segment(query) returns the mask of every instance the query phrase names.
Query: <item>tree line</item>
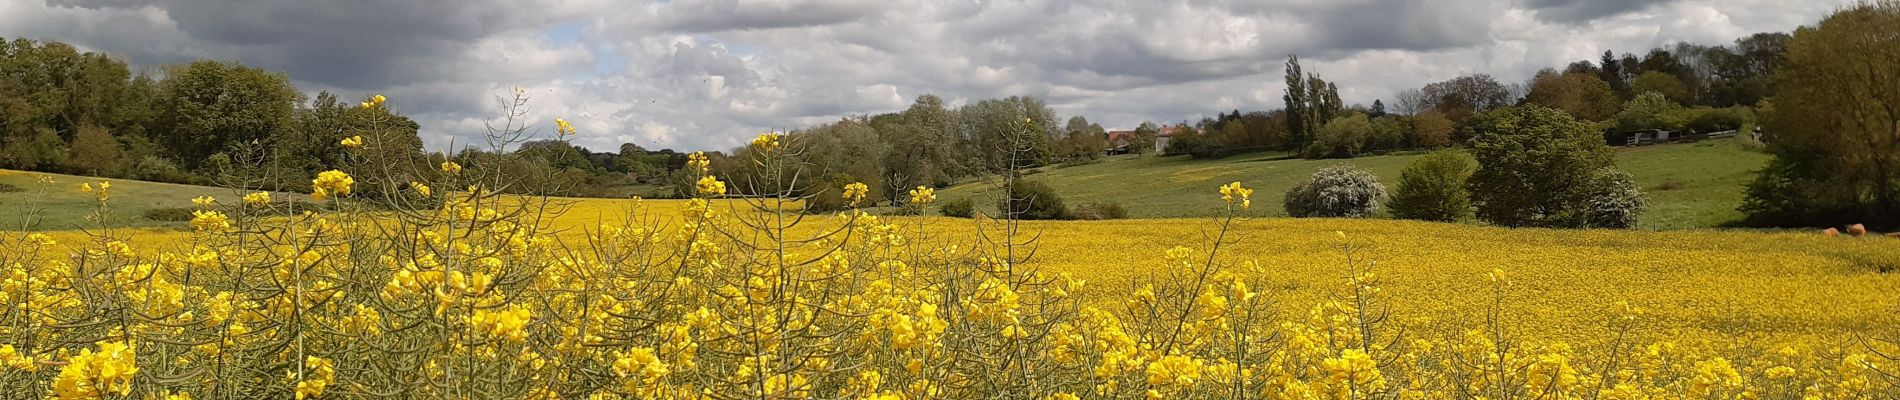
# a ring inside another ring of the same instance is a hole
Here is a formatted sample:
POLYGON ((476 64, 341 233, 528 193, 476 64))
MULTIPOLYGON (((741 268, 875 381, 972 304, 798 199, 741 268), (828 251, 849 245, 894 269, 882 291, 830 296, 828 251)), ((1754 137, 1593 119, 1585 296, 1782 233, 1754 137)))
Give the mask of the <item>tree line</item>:
MULTIPOLYGON (((416 123, 389 107, 362 107, 324 91, 309 99, 283 74, 232 62, 203 60, 134 73, 125 62, 106 54, 80 51, 59 41, 0 40, 0 168, 67 173, 179 183, 237 185, 296 190, 314 173, 338 166, 344 156, 337 144, 345 138, 362 137, 368 152, 387 163, 440 159, 500 161, 524 179, 511 189, 556 195, 621 197, 632 194, 658 198, 691 194, 691 182, 683 182, 687 153, 668 149, 650 150, 628 142, 612 152, 597 152, 556 138, 524 138, 505 147, 466 145, 447 154, 425 154, 416 123), (280 173, 232 182, 228 173, 264 166, 280 173)), ((1108 147, 1105 129, 1077 115, 1063 122, 1038 98, 1017 96, 950 107, 935 95, 923 95, 902 112, 850 117, 791 133, 812 142, 805 161, 820 167, 823 182, 870 182, 880 198, 892 198, 912 186, 938 186, 1009 167, 1022 168, 1099 157, 1108 147), (1020 151, 1004 151, 1005 144, 1022 144, 1020 151)), ((728 161, 734 153, 714 151, 707 154, 719 169, 746 168, 728 161)))
MULTIPOLYGON (((1744 224, 1758 226, 1837 226, 1861 222, 1879 228, 1900 228, 1900 113, 1900 38, 1891 35, 1891 26, 1900 26, 1900 3, 1883 1, 1850 6, 1793 33, 1755 33, 1722 45, 1679 44, 1655 48, 1642 55, 1606 51, 1600 57, 1540 71, 1525 83, 1505 84, 1486 74, 1470 74, 1400 92, 1389 103, 1340 106, 1333 84, 1300 67, 1297 57, 1288 57, 1283 108, 1267 111, 1219 113, 1193 124, 1181 123, 1166 152, 1200 158, 1263 150, 1287 151, 1305 158, 1341 158, 1397 150, 1462 147, 1468 152, 1437 154, 1408 169, 1393 204, 1396 217, 1453 221, 1471 216, 1505 226, 1629 226, 1643 205, 1627 174, 1612 168, 1607 146, 1631 143, 1633 133, 1659 129, 1692 139, 1714 132, 1739 131, 1749 141, 1775 158, 1746 189, 1744 224)), ((1384 190, 1357 183, 1345 193, 1367 198, 1384 190)), ((1296 197, 1289 191, 1289 211, 1307 209, 1296 197)))
MULTIPOLYGON (((360 138, 369 156, 385 163, 427 160, 417 123, 389 107, 363 107, 324 91, 311 98, 295 87, 287 75, 233 62, 202 60, 135 72, 124 61, 107 54, 79 51, 65 42, 0 39, 0 168, 42 171, 189 184, 211 184, 307 191, 309 175, 339 166, 345 154, 338 144, 346 138, 360 138)), ((453 155, 433 155, 434 159, 502 156, 507 168, 533 178, 516 189, 579 196, 625 196, 629 185, 649 185, 669 189, 672 172, 684 166, 687 154, 669 149, 650 150, 624 143, 617 152, 594 152, 558 139, 524 140, 512 148, 497 149, 468 146, 453 155)))
POLYGON ((1390 105, 1381 98, 1370 105, 1344 105, 1338 97, 1337 84, 1301 67, 1297 55, 1287 58, 1281 109, 1247 112, 1222 112, 1194 123, 1178 123, 1181 132, 1169 140, 1165 154, 1210 158, 1252 151, 1287 151, 1306 158, 1345 158, 1397 150, 1426 149, 1467 144, 1472 137, 1464 122, 1473 115, 1498 108, 1537 105, 1561 110, 1589 124, 1591 130, 1603 133, 1605 142, 1626 143, 1628 132, 1646 129, 1705 133, 1738 129, 1755 121, 1754 108, 1774 94, 1773 75, 1792 35, 1785 33, 1759 33, 1737 39, 1730 45, 1707 46, 1685 43, 1653 49, 1643 56, 1607 51, 1597 60, 1576 60, 1562 69, 1546 68, 1524 83, 1506 84, 1485 73, 1460 76, 1397 93, 1390 105))
MULTIPOLYGON (((711 164, 717 175, 735 177, 736 193, 763 193, 787 189, 781 185, 799 185, 792 189, 809 194, 836 192, 848 184, 861 182, 870 187, 868 198, 901 203, 908 190, 919 186, 944 187, 963 179, 1068 162, 1085 162, 1102 157, 1109 148, 1106 129, 1080 115, 1062 119, 1040 99, 1024 96, 982 100, 956 107, 947 106, 939 96, 922 94, 905 110, 883 114, 854 116, 785 133, 787 140, 798 144, 797 167, 818 173, 795 183, 750 181, 745 178, 761 176, 755 164, 735 161, 748 159, 757 149, 752 144, 712 155, 711 164)), ((814 196, 809 206, 820 211, 843 205, 830 196, 814 196)))

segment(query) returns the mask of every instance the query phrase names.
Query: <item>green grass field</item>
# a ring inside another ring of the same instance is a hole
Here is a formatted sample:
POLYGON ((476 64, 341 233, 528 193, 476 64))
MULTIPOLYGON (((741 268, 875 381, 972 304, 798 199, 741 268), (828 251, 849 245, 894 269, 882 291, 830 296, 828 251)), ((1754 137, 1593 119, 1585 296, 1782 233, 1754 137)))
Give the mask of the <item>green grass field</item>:
MULTIPOLYGON (((86 218, 99 209, 95 195, 81 192, 78 187, 83 183, 97 184, 102 181, 111 182, 109 207, 104 215, 108 227, 184 227, 185 223, 150 220, 144 216, 144 212, 155 209, 192 207, 191 198, 209 195, 226 202, 238 201, 242 194, 252 192, 223 188, 90 177, 25 171, 0 170, 0 183, 18 189, 0 192, 0 230, 24 230, 39 231, 90 228, 98 225, 86 218)), ((307 199, 307 195, 275 193, 277 199, 307 199)))
MULTIPOLYGON (((1308 160, 1288 157, 1282 153, 1253 153, 1212 160, 1194 160, 1184 156, 1116 156, 1088 165, 1044 168, 1028 178, 1050 184, 1070 206, 1094 202, 1119 202, 1136 218, 1199 217, 1213 213, 1203 198, 1222 184, 1235 181, 1256 189, 1254 214, 1258 216, 1285 216, 1282 205, 1285 190, 1323 167, 1346 163, 1373 172, 1392 191, 1404 166, 1423 155, 1416 153, 1365 157, 1341 160, 1308 160)), ((1650 210, 1641 217, 1642 229, 1676 229, 1724 226, 1743 217, 1735 208, 1742 202, 1744 187, 1771 157, 1747 148, 1740 139, 1726 138, 1707 141, 1617 149, 1616 165, 1634 175, 1639 186, 1650 196, 1650 210), (1664 183, 1675 183, 1665 190, 1664 183)), ((996 182, 976 180, 939 191, 940 199, 976 198, 985 209, 994 209, 996 182)))
MULTIPOLYGON (((1094 202, 1121 203, 1135 218, 1201 217, 1213 214, 1205 198, 1220 185, 1235 180, 1258 190, 1252 214, 1265 217, 1284 216, 1281 204, 1285 190, 1322 167, 1346 163, 1370 170, 1392 189, 1401 170, 1422 154, 1383 155, 1344 160, 1303 160, 1276 153, 1254 153, 1213 160, 1193 160, 1186 157, 1116 156, 1088 165, 1047 168, 1030 176, 1055 188, 1071 206, 1094 202)), ((1650 196, 1650 211, 1642 216, 1641 227, 1648 229, 1673 229, 1719 227, 1736 221, 1743 217, 1736 209, 1743 199, 1743 188, 1770 157, 1749 149, 1736 139, 1720 139, 1701 142, 1618 149, 1616 165, 1634 174, 1640 187, 1650 196)), ((21 190, 0 193, 0 230, 65 230, 93 226, 85 217, 97 208, 91 195, 77 191, 80 183, 106 180, 114 183, 107 222, 114 227, 183 227, 184 223, 149 220, 143 214, 152 209, 189 207, 191 198, 207 195, 234 202, 244 191, 222 188, 108 179, 19 171, 0 171, 0 182, 21 190), (39 176, 46 176, 51 182, 41 183, 39 176)), ((995 181, 976 180, 939 191, 940 200, 976 197, 985 208, 993 207, 995 181)), ((304 199, 306 195, 280 194, 280 199, 304 199)), ((640 187, 629 190, 658 190, 664 188, 640 187)))

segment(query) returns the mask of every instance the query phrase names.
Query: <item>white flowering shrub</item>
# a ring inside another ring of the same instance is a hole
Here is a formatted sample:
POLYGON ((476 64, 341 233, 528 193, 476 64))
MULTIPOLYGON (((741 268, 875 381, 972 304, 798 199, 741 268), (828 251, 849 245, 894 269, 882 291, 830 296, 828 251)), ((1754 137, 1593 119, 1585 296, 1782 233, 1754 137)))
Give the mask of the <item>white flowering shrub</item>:
POLYGON ((1328 217, 1361 218, 1370 216, 1387 196, 1387 189, 1377 181, 1377 177, 1369 172, 1348 166, 1341 165, 1325 168, 1317 172, 1308 180, 1289 189, 1285 197, 1285 208, 1288 215, 1295 217, 1328 217))

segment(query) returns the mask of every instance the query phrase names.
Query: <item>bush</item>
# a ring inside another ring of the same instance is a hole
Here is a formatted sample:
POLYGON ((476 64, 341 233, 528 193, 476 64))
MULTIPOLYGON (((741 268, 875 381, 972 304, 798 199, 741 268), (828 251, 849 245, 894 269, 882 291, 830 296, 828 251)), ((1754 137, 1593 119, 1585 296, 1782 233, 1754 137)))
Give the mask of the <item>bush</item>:
POLYGON ((1380 202, 1386 195, 1386 188, 1370 172, 1342 165, 1325 168, 1317 172, 1309 179, 1289 189, 1285 197, 1285 210, 1292 217, 1333 217, 1362 218, 1370 216, 1378 207, 1380 202))
POLYGON ((202 183, 203 179, 186 171, 171 161, 157 156, 146 156, 132 164, 129 171, 123 175, 133 179, 158 182, 189 184, 202 183))
POLYGON ((1685 118, 1687 121, 1686 128, 1697 133, 1704 134, 1732 130, 1738 130, 1744 125, 1748 123, 1751 117, 1745 108, 1736 107, 1716 109, 1703 107, 1687 110, 1685 118))
POLYGON ((1472 162, 1464 153, 1454 150, 1439 150, 1411 163, 1402 171, 1399 185, 1394 192, 1388 206, 1394 218, 1450 222, 1462 220, 1470 215, 1470 196, 1464 186, 1473 169, 1472 162))
MULTIPOLYGON (((804 188, 802 195, 809 196, 804 202, 804 211, 811 213, 829 213, 848 209, 852 206, 843 198, 844 186, 858 181, 848 174, 835 174, 830 180, 822 181, 819 184, 804 188)), ((867 198, 865 202, 873 202, 873 198, 867 198)))
POLYGON ((1639 216, 1646 208, 1646 200, 1644 195, 1638 188, 1632 176, 1626 172, 1612 168, 1604 168, 1597 171, 1592 180, 1592 193, 1590 197, 1587 219, 1589 227, 1623 229, 1635 226, 1639 216))
POLYGON ((1610 166, 1612 153, 1599 134, 1562 111, 1540 106, 1502 109, 1479 114, 1467 120, 1467 129, 1473 134, 1472 151, 1478 166, 1466 183, 1478 218, 1500 226, 1587 227, 1593 178, 1598 170, 1610 166))
POLYGON ((1681 131, 1684 125, 1682 108, 1675 102, 1666 98, 1660 94, 1651 92, 1642 94, 1627 102, 1623 111, 1619 112, 1614 119, 1616 129, 1623 132, 1646 129, 1659 129, 1671 131, 1681 131))
POLYGON ((974 202, 968 198, 961 198, 959 199, 951 200, 944 203, 939 209, 940 214, 947 217, 964 218, 970 218, 974 216, 974 202))
POLYGON ((1053 189, 1041 182, 1017 179, 1010 184, 1009 195, 999 201, 998 209, 1013 219, 1030 220, 1050 220, 1069 219, 1068 210, 1060 196, 1055 193, 1053 189))
POLYGON ((1864 213, 1865 208, 1861 203, 1861 195, 1853 185, 1843 184, 1842 178, 1814 165, 1822 162, 1816 154, 1803 155, 1790 153, 1773 159, 1747 187, 1742 205, 1737 209, 1745 214, 1744 224, 1751 226, 1772 227, 1817 227, 1836 226, 1878 219, 1864 213))
POLYGON ((1071 214, 1075 219, 1089 220, 1124 219, 1128 217, 1128 213, 1126 209, 1117 203, 1107 202, 1090 203, 1077 206, 1071 214))
POLYGON ((1168 155, 1187 155, 1196 159, 1209 159, 1225 157, 1233 154, 1238 151, 1224 142, 1216 133, 1196 133, 1189 129, 1184 128, 1183 133, 1173 136, 1163 154, 1168 155))
POLYGON ((193 219, 193 212, 197 209, 190 207, 175 207, 171 208, 160 208, 147 210, 142 213, 143 217, 149 220, 167 222, 185 222, 193 219))

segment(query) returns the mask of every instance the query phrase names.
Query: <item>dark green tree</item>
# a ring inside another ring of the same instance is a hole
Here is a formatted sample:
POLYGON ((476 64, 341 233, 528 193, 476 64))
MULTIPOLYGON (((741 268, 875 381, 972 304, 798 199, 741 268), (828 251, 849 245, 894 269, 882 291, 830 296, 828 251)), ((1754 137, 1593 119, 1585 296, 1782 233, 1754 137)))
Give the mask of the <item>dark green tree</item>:
POLYGON ((1598 170, 1610 166, 1612 151, 1595 131, 1562 111, 1536 105, 1524 107, 1504 108, 1475 115, 1465 123, 1472 137, 1472 151, 1478 166, 1467 183, 1479 219, 1502 226, 1580 227, 1588 224, 1593 179, 1598 170))
POLYGON ((173 68, 161 85, 163 89, 162 133, 159 138, 188 167, 197 167, 212 154, 221 152, 235 144, 264 143, 284 133, 292 124, 292 112, 300 96, 284 75, 238 64, 215 61, 198 61, 173 68))
POLYGON ((1748 197, 1741 208, 1753 222, 1764 224, 1818 226, 1860 222, 1882 229, 1900 228, 1900 111, 1900 36, 1895 36, 1893 26, 1900 26, 1900 2, 1887 1, 1850 6, 1822 19, 1817 26, 1799 28, 1788 43, 1782 66, 1775 74, 1777 96, 1762 111, 1769 150, 1776 158, 1749 188, 1748 197))

